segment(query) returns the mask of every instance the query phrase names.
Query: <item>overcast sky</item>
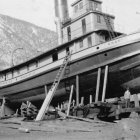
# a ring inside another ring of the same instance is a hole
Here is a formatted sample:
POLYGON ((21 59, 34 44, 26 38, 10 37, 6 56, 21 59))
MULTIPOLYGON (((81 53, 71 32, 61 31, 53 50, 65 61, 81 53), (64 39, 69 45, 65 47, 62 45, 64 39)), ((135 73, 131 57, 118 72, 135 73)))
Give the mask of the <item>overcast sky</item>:
MULTIPOLYGON (((54 17, 54 0, 0 0, 0 14, 3 14, 11 16, 17 18, 33 23, 42 27, 49 28, 47 29, 55 30, 54 17)), ((116 29, 120 30, 124 32, 129 33, 137 30, 140 29, 140 4, 140 0, 102 0, 103 2, 103 11, 113 13, 116 17, 115 23, 116 27, 116 29), (139 14, 136 14, 137 11, 139 14)), ((69 1, 69 5, 76 0, 67 0, 69 1)))

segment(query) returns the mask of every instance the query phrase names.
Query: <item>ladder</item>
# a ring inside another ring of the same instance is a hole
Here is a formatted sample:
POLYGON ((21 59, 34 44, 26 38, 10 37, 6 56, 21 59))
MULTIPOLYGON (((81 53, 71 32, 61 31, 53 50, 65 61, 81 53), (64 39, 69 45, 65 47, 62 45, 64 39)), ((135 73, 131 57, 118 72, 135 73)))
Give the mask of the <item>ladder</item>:
POLYGON ((41 107, 41 109, 40 109, 38 114, 35 120, 35 121, 39 121, 43 119, 46 112, 48 111, 50 103, 51 102, 54 95, 56 91, 60 81, 62 78, 64 74, 64 72, 68 63, 70 59, 71 54, 69 53, 71 52, 67 52, 66 57, 65 57, 62 65, 61 65, 59 70, 51 87, 51 88, 48 93, 41 107))
POLYGON ((116 34, 115 34, 112 26, 109 18, 106 14, 103 14, 103 16, 105 20, 108 30, 108 32, 111 40, 112 39, 116 37, 116 34))

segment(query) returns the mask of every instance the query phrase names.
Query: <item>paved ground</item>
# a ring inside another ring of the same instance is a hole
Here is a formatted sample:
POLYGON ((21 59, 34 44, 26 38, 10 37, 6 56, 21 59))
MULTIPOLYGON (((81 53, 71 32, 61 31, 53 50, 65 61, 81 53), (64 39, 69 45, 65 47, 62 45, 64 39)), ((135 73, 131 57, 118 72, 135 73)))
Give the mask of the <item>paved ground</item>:
POLYGON ((107 123, 90 123, 81 121, 73 120, 62 120, 64 121, 59 120, 55 121, 46 121, 39 123, 30 123, 32 122, 25 123, 21 123, 21 121, 20 120, 16 121, 12 120, 1 120, 0 123, 0 140, 47 140, 97 140, 140 140, 140 120, 138 119, 126 119, 113 124, 107 123), (26 130, 22 128, 27 128, 31 131, 29 133, 25 133, 25 132, 19 130, 19 128, 26 130))

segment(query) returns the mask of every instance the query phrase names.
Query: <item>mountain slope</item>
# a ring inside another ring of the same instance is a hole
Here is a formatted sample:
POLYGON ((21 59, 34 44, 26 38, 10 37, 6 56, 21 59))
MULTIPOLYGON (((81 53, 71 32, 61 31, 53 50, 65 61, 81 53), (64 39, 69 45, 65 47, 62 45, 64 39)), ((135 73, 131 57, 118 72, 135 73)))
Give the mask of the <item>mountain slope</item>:
POLYGON ((25 61, 48 50, 49 49, 57 46, 57 37, 56 33, 47 29, 39 27, 35 25, 28 22, 16 19, 8 16, 2 15, 0 15, 0 70, 3 69, 7 68, 13 65, 16 65, 25 61))

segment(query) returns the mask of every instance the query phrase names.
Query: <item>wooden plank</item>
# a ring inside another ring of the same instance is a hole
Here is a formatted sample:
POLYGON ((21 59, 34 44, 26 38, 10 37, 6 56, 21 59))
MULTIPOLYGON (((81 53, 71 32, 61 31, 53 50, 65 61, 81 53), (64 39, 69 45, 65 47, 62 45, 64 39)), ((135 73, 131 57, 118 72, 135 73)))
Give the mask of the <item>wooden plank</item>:
POLYGON ((92 123, 99 123, 106 124, 110 124, 112 123, 104 122, 99 120, 98 122, 98 120, 94 120, 86 118, 84 118, 73 116, 68 116, 68 118, 75 119, 87 122, 92 123))
POLYGON ((5 103, 6 101, 4 96, 3 99, 1 107, 0 116, 2 119, 5 115, 5 103))
POLYGON ((69 97, 69 101, 67 113, 67 116, 69 116, 70 109, 72 98, 73 90, 74 86, 72 84, 71 89, 70 96, 69 97))
POLYGON ((95 103, 99 102, 98 101, 99 95, 100 81, 101 73, 101 68, 98 68, 97 83, 96 86, 96 90, 95 103))
POLYGON ((84 105, 84 97, 81 97, 81 103, 79 104, 84 105))
POLYGON ((108 64, 105 68, 105 69, 104 82, 102 94, 102 102, 106 101, 105 100, 106 88, 107 84, 108 72, 108 64))
POLYGON ((57 74, 52 86, 47 95, 41 107, 41 109, 40 109, 38 114, 35 120, 36 121, 38 121, 43 120, 45 113, 48 111, 50 103, 51 103, 52 99, 53 98, 59 84, 61 79, 62 79, 62 78, 64 74, 64 72, 70 58, 70 55, 67 55, 64 60, 61 66, 60 67, 60 68, 57 74))
POLYGON ((140 65, 140 61, 138 61, 127 65, 120 68, 121 71, 124 71, 132 68, 140 65))
POLYGON ((92 101, 92 95, 90 95, 90 100, 89 102, 91 105, 92 101))
POLYGON ((50 90, 49 90, 48 94, 45 99, 41 108, 37 116, 35 121, 39 121, 43 119, 46 111, 47 110, 49 109, 49 106, 55 92, 57 87, 57 85, 55 86, 50 90))
POLYGON ((45 92, 46 96, 48 92, 47 88, 47 85, 45 85, 45 92))
POLYGON ((87 122, 92 123, 101 123, 106 124, 110 124, 112 123, 105 122, 98 120, 100 121, 96 120, 92 120, 87 118, 83 118, 74 116, 68 116, 64 113, 58 110, 59 117, 60 116, 64 118, 69 118, 78 120, 87 122))

